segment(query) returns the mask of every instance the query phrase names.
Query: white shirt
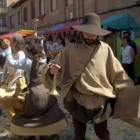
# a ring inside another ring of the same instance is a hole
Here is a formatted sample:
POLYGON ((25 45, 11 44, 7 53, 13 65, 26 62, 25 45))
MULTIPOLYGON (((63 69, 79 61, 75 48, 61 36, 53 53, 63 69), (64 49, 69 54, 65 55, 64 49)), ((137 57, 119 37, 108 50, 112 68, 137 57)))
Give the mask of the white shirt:
MULTIPOLYGON (((20 59, 22 60, 17 60, 13 59, 13 55, 12 57, 11 53, 7 52, 9 53, 5 52, 5 55, 7 59, 8 63, 10 66, 15 68, 18 69, 24 70, 25 72, 27 83, 28 84, 30 84, 30 72, 32 64, 32 60, 28 58, 20 59)), ((43 59, 38 62, 42 63, 46 63, 46 59, 43 59)))
MULTIPOLYGON (((27 84, 29 85, 30 83, 30 72, 32 64, 33 61, 31 59, 27 58, 20 60, 14 60, 12 56, 13 55, 8 54, 7 59, 8 63, 9 61, 10 66, 14 67, 15 68, 24 70, 26 75, 27 84)), ((43 59, 38 62, 42 63, 46 63, 46 59, 43 59)))
POLYGON ((47 50, 53 51, 53 48, 57 47, 56 46, 56 44, 49 44, 48 42, 47 46, 47 50))
POLYGON ((121 49, 122 61, 123 64, 129 64, 133 62, 133 58, 131 54, 131 48, 132 50, 131 46, 127 45, 126 47, 122 47, 121 49))
POLYGON ((0 49, 0 56, 1 54, 4 58, 5 57, 7 53, 11 53, 12 51, 11 52, 11 47, 8 47, 8 48, 4 50, 2 49, 0 49))
MULTIPOLYGON (((13 78, 10 82, 8 86, 10 88, 14 88, 14 82, 19 78, 23 71, 19 69, 16 69, 10 66, 7 60, 6 61, 4 65, 2 77, 1 81, 4 82, 7 77, 8 74, 13 76, 13 78)), ((16 60, 20 60, 25 59, 25 53, 22 51, 21 51, 17 52, 17 53, 13 55, 13 59, 16 60)))
POLYGON ((58 45, 54 45, 51 49, 53 50, 51 51, 60 51, 65 47, 61 44, 56 44, 58 45))

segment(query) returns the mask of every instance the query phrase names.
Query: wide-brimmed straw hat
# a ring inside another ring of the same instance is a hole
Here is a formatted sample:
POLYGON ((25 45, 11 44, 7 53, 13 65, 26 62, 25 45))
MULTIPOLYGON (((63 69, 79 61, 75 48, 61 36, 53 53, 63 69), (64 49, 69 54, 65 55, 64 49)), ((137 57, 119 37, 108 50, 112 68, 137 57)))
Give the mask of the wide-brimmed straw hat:
POLYGON ((108 34, 112 32, 109 31, 101 28, 101 20, 99 16, 95 13, 88 13, 84 18, 82 23, 81 25, 73 26, 72 27, 72 28, 81 32, 83 32, 96 35, 101 36, 107 35, 108 34))

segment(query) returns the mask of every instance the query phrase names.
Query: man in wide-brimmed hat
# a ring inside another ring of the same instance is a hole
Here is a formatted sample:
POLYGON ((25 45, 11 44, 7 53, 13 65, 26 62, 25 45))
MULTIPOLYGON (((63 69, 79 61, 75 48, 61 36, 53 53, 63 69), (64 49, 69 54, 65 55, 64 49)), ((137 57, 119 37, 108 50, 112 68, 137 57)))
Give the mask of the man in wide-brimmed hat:
POLYGON ((85 140, 86 127, 86 123, 90 123, 94 124, 95 134, 102 140, 110 140, 108 129, 107 131, 107 119, 111 116, 112 110, 110 99, 116 98, 118 91, 128 86, 132 86, 134 82, 132 82, 124 71, 121 65, 114 55, 109 45, 99 40, 97 36, 104 36, 110 33, 110 32, 101 28, 101 24, 100 17, 94 13, 90 13, 85 16, 82 24, 78 26, 73 26, 72 28, 80 32, 81 43, 77 42, 73 44, 72 43, 62 51, 62 52, 59 64, 50 63, 47 67, 48 71, 44 70, 46 76, 42 75, 42 80, 46 87, 50 88, 51 84, 48 79, 52 77, 52 74, 60 74, 60 80, 58 85, 60 92, 66 94, 64 101, 65 107, 73 117, 74 131, 75 135, 74 140, 85 140))

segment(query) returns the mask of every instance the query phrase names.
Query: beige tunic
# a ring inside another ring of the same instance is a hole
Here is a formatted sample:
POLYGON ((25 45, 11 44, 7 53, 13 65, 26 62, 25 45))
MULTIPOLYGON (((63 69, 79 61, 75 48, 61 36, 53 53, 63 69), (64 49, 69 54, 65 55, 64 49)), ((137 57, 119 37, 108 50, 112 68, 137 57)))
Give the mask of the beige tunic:
MULTIPOLYGON (((71 87, 75 82, 75 86, 77 90, 77 91, 73 96, 78 102, 80 104, 84 106, 88 109, 92 109, 96 108, 101 107, 103 106, 107 98, 115 98, 117 93, 122 89, 126 87, 134 85, 133 84, 133 83, 128 76, 124 71, 120 63, 115 57, 110 47, 110 46, 103 42, 102 41, 100 45, 97 49, 93 50, 95 46, 91 47, 88 47, 82 44, 69 44, 72 46, 67 46, 63 51, 61 57, 60 65, 62 68, 60 72, 60 78, 58 84, 61 89, 61 93, 66 93, 70 92, 71 88, 71 87), (88 64, 86 65, 87 60, 88 64), (91 52, 93 51, 94 53, 91 52)), ((43 79, 43 83, 48 87, 50 88, 51 86, 50 80, 52 77, 49 72, 48 70, 49 64, 44 71, 42 75, 43 79), (46 76, 43 75, 45 74, 46 76)))

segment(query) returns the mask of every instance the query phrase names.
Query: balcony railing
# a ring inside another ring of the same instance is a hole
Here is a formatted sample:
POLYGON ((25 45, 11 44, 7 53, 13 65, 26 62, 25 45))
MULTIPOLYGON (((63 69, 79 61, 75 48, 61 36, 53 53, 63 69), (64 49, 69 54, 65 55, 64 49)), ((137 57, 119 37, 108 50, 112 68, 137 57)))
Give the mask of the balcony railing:
POLYGON ((0 8, 0 14, 6 13, 7 12, 6 8, 0 8))

